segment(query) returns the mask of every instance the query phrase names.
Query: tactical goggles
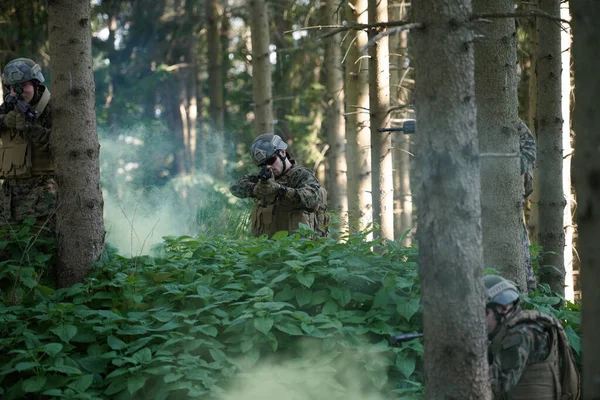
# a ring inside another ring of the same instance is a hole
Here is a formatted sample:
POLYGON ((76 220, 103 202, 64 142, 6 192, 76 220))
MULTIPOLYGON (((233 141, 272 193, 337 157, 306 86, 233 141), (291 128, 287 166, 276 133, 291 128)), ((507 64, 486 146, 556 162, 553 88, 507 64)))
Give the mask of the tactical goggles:
POLYGON ((278 152, 276 152, 273 156, 264 162, 259 165, 259 167, 269 166, 273 165, 276 161, 278 157, 278 152))

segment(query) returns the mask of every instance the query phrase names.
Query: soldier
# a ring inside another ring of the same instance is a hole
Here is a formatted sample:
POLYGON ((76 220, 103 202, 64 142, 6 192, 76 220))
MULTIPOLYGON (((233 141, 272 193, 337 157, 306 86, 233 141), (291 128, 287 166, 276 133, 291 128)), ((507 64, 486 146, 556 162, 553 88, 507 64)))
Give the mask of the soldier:
MULTIPOLYGON (((524 202, 533 191, 533 178, 532 174, 536 157, 536 145, 534 137, 531 131, 523 121, 519 120, 517 128, 520 141, 520 160, 521 174, 524 180, 524 191, 523 196, 524 202)), ((522 240, 524 255, 527 287, 530 294, 537 288, 536 279, 531 262, 530 253, 530 242, 524 218, 522 221, 522 240)))
POLYGON ((237 197, 243 198, 252 197, 257 200, 252 213, 251 228, 253 235, 258 236, 265 234, 270 236, 279 231, 291 232, 297 229, 300 223, 306 224, 321 236, 325 236, 327 232, 326 221, 326 191, 322 188, 314 175, 309 169, 299 166, 287 151, 288 145, 276 134, 264 134, 257 137, 251 145, 251 157, 254 163, 263 170, 258 174, 250 174, 242 176, 230 185, 230 192, 237 197))
POLYGON ((484 288, 486 300, 486 318, 488 337, 490 341, 488 352, 490 364, 490 381, 494 399, 545 399, 549 400, 568 399, 574 400, 579 399, 579 376, 567 338, 560 322, 551 316, 534 311, 521 310, 519 303, 519 294, 516 286, 507 280, 497 275, 489 275, 484 278, 484 288))
POLYGON ((54 232, 55 219, 53 217, 57 201, 57 192, 52 155, 50 150, 49 141, 52 123, 52 117, 49 91, 43 84, 45 80, 42 74, 40 66, 30 59, 18 58, 8 63, 2 73, 2 82, 7 95, 0 107, 0 177, 3 181, 0 193, 0 227, 19 223, 28 218, 36 218, 39 224, 45 224, 54 232))

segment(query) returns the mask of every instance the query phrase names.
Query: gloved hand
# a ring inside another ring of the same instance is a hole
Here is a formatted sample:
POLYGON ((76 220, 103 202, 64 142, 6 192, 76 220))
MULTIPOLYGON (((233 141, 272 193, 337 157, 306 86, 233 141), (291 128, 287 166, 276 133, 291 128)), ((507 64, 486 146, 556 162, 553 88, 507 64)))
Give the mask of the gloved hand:
POLYGON ((270 196, 276 194, 279 188, 280 188, 280 184, 276 182, 274 178, 271 178, 266 181, 260 181, 254 186, 253 191, 254 197, 261 198, 265 196, 270 196))
POLYGON ((22 115, 21 114, 14 110, 10 110, 5 116, 2 122, 3 126, 9 128, 13 129, 16 128, 18 115, 22 115))
POLYGON ((534 190, 533 185, 533 178, 530 172, 526 172, 524 175, 524 197, 527 198, 533 191, 534 190))

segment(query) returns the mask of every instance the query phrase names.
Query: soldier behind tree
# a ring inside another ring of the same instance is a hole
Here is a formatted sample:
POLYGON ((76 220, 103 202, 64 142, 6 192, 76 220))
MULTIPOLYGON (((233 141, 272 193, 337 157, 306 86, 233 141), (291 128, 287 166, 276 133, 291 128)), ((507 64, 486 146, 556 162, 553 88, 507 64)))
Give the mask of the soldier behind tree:
POLYGON ((579 376, 567 338, 560 322, 551 316, 535 311, 521 309, 519 305, 519 294, 515 285, 500 276, 489 275, 484 278, 484 289, 486 300, 486 320, 489 343, 488 352, 490 367, 490 381, 494 399, 529 400, 539 399, 552 400, 579 399, 579 376))
POLYGON ((245 175, 239 178, 230 185, 230 192, 237 197, 244 198, 252 197, 257 200, 252 213, 252 235, 259 236, 266 233, 269 237, 279 231, 292 232, 298 228, 300 223, 306 224, 321 236, 325 236, 328 232, 325 225, 326 211, 326 192, 320 185, 317 179, 309 169, 299 166, 287 151, 288 145, 276 134, 264 134, 257 137, 251 145, 251 157, 254 163, 260 168, 266 167, 269 177, 265 180, 261 180, 258 173, 245 175))
POLYGON ((17 224, 28 218, 36 218, 38 224, 46 224, 53 232, 55 228, 54 213, 57 201, 57 189, 55 180, 54 165, 49 142, 52 123, 52 117, 49 91, 43 84, 45 80, 42 74, 40 66, 30 59, 18 58, 8 63, 2 73, 2 81, 6 96, 0 107, 0 179, 2 179, 2 189, 0 193, 0 227, 17 224), (26 112, 22 111, 23 106, 30 108, 26 112))
MULTIPOLYGON (((520 144, 520 169, 524 182, 524 188, 523 199, 525 200, 533 191, 533 170, 537 152, 535 140, 533 134, 524 122, 520 119, 517 128, 520 144)), ((530 257, 530 243, 526 225, 524 219, 522 219, 522 242, 525 264, 527 287, 530 293, 536 290, 537 284, 530 257)))

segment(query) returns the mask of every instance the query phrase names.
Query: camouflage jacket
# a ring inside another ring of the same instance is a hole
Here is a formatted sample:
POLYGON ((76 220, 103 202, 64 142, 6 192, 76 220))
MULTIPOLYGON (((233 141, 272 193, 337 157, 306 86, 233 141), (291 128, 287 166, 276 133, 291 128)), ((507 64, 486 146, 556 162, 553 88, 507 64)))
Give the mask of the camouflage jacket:
MULTIPOLYGON (((493 395, 495 400, 502 399, 510 399, 509 395, 520 381, 524 373, 531 365, 544 362, 550 354, 550 349, 552 338, 547 326, 540 322, 528 321, 506 329, 506 326, 501 327, 490 345, 488 354, 490 361, 489 377, 493 395)), ((516 318, 520 310, 510 318, 516 318)), ((510 319, 503 324, 509 324, 510 319)))
MULTIPOLYGON (((30 136, 32 144, 39 150, 45 152, 49 151, 49 141, 52 124, 52 98, 41 113, 35 120, 34 124, 44 128, 39 134, 30 136)), ((1 128, 1 123, 5 115, 16 108, 14 104, 10 104, 5 101, 4 103, 0 104, 0 126, 1 128)), ((34 99, 32 106, 36 106, 43 92, 48 89, 44 85, 40 85, 39 90, 34 99)))
MULTIPOLYGON (((291 201, 294 208, 312 211, 318 208, 321 200, 320 184, 316 178, 309 169, 298 166, 294 161, 292 167, 286 170, 283 175, 275 178, 277 182, 291 188, 294 188, 296 192, 295 196, 291 201)), ((258 173, 243 175, 230 185, 230 192, 237 197, 242 198, 255 197, 253 194, 253 188, 259 181, 258 173)))
POLYGON ((536 146, 535 139, 532 133, 523 120, 519 120, 517 127, 518 135, 519 133, 520 151, 520 155, 521 175, 527 173, 531 174, 533 169, 535 165, 536 155, 536 146))

